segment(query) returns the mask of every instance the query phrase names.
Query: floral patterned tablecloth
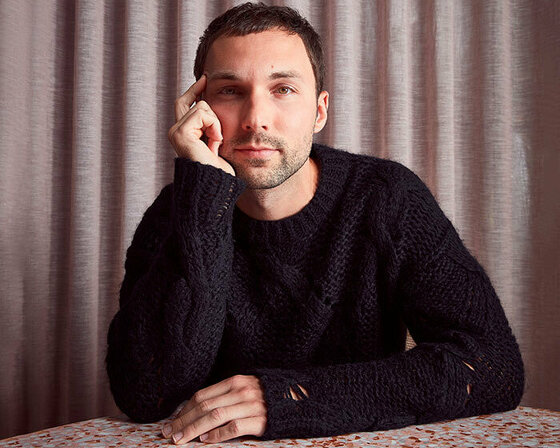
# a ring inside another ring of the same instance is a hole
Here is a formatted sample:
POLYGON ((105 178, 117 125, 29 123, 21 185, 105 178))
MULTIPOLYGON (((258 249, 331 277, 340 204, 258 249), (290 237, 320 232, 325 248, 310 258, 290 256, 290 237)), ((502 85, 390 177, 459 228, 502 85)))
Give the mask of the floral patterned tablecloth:
MULTIPOLYGON (((524 407, 509 412, 423 425, 414 425, 401 429, 385 431, 353 433, 334 437, 299 439, 284 439, 265 441, 260 441, 253 437, 241 437, 228 442, 213 444, 194 442, 182 446, 207 447, 240 447, 274 448, 283 447, 410 447, 416 448, 439 447, 544 447, 549 448, 560 447, 560 412, 524 407)), ((160 434, 162 422, 155 424, 135 424, 123 418, 105 417, 70 424, 1 440, 0 447, 151 447, 172 446, 160 434)))

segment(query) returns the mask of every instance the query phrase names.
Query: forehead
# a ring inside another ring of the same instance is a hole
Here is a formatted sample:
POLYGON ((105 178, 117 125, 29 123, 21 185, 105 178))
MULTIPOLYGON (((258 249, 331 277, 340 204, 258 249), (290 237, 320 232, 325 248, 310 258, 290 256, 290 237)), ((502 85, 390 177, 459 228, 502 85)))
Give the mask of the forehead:
POLYGON ((282 30, 268 30, 263 32, 250 34, 243 36, 221 36, 213 42, 205 62, 204 71, 210 75, 216 71, 228 70, 242 75, 253 76, 279 70, 286 71, 296 71, 302 74, 304 78, 314 77, 312 67, 304 43, 298 34, 290 34, 282 30))

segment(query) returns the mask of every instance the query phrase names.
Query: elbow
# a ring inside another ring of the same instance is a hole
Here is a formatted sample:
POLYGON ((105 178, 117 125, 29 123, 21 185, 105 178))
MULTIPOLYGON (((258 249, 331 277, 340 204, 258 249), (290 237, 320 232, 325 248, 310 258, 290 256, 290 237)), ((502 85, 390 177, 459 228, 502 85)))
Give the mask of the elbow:
POLYGON ((133 422, 140 423, 144 424, 157 422, 168 417, 171 414, 161 413, 159 410, 148 407, 135 407, 124 410, 120 405, 119 407, 133 422))
POLYGON ((138 377, 117 363, 112 362, 108 355, 106 364, 110 387, 114 401, 118 408, 132 420, 138 423, 152 423, 168 417, 172 413, 173 409, 168 401, 163 399, 160 395, 156 379, 152 376, 144 376, 138 377))
POLYGON ((515 342, 512 346, 511 353, 503 364, 502 371, 503 374, 499 376, 501 379, 499 386, 503 399, 504 407, 501 411, 505 411, 515 409, 521 402, 523 396, 525 385, 525 372, 524 365, 518 345, 515 342))
POLYGON ((506 388, 508 393, 507 395, 510 397, 510 409, 515 409, 521 402, 524 393, 525 383, 525 373, 524 366, 521 355, 518 351, 518 356, 516 362, 512 365, 510 377, 510 381, 506 388))
POLYGON ((524 393, 525 379, 522 367, 521 370, 516 372, 512 375, 509 375, 507 380, 506 380, 501 384, 497 385, 496 390, 494 403, 488 403, 489 409, 482 412, 504 412, 512 410, 516 408, 520 405, 524 393))
POLYGON ((484 359, 476 365, 476 372, 472 372, 472 382, 469 388, 465 410, 467 415, 478 415, 488 413, 505 412, 515 409, 521 402, 523 396, 525 384, 525 375, 523 362, 519 350, 517 349, 512 353, 510 352, 509 356, 505 356, 500 360, 491 357, 491 363, 484 359))
POLYGON ((125 391, 118 392, 111 385, 111 389, 115 403, 121 411, 129 417, 133 421, 137 423, 153 423, 161 420, 169 416, 173 412, 168 403, 161 398, 147 396, 143 396, 139 394, 132 394, 125 391))

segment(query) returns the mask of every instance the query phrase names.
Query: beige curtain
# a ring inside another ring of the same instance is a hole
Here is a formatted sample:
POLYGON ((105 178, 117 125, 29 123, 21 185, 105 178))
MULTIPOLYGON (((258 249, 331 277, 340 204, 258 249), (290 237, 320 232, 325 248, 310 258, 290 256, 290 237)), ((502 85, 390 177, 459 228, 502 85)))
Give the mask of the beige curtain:
MULTIPOLYGON (((174 153, 165 136, 173 121, 173 100, 193 81, 192 68, 198 38, 211 19, 238 1, 0 0, 0 306, 0 437, 117 412, 110 395, 104 365, 107 327, 116 309, 125 253, 143 212, 165 184, 171 181, 174 153)), ((467 244, 487 270, 499 294, 523 352, 528 378, 523 404, 560 410, 560 299, 560 149, 560 1, 391 0, 334 1, 279 1, 299 9, 324 37, 328 66, 327 86, 331 94, 329 124, 317 140, 349 151, 397 159, 417 172, 429 186, 467 244)))

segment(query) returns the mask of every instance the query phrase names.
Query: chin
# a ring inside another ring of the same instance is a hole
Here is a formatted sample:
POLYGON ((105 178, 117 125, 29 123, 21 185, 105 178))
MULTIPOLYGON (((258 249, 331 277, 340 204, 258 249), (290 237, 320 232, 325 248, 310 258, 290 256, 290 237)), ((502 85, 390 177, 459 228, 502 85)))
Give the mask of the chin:
POLYGON ((269 179, 264 179, 259 177, 238 175, 241 179, 245 181, 248 189, 255 190, 265 190, 274 188, 280 186, 285 180, 269 179))
POLYGON ((271 166, 267 166, 269 161, 258 160, 254 160, 248 163, 245 161, 237 162, 233 161, 229 162, 233 167, 236 173, 236 176, 245 181, 248 189, 257 190, 266 190, 275 188, 282 185, 303 167, 307 159, 299 160, 287 160, 284 158, 271 166))

